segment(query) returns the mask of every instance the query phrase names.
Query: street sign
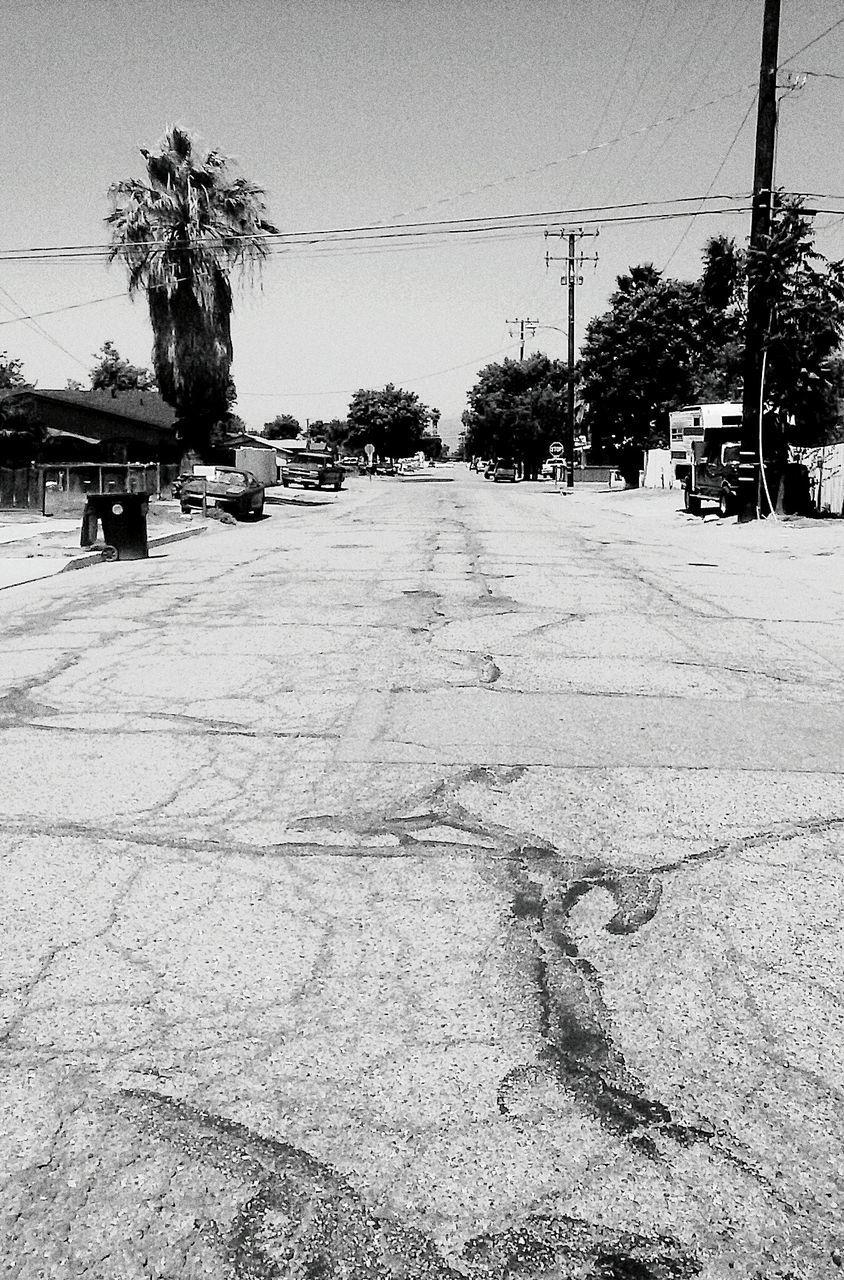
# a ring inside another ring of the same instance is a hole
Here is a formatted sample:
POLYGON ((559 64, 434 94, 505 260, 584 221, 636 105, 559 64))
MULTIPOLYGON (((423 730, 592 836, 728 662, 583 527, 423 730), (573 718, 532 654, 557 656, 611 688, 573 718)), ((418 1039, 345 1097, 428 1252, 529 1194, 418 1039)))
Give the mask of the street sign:
POLYGON ((364 451, 366 455, 369 462, 371 463, 375 452, 375 449, 372 443, 367 443, 364 447, 364 451))
POLYGON ((554 457, 560 457, 564 456, 564 445, 560 442, 556 441, 549 444, 549 456, 554 457))

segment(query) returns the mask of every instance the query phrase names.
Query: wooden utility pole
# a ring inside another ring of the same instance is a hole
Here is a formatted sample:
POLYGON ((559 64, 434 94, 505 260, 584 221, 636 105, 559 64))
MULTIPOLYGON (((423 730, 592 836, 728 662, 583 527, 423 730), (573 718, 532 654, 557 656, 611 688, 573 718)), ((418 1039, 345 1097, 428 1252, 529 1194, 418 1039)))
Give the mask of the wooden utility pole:
POLYGON ((509 325, 518 325, 520 330, 520 351, 519 358, 520 362, 524 362, 525 333, 527 327, 529 331, 529 336, 533 337, 539 321, 528 319, 517 319, 504 321, 509 325))
POLYGON ((567 347, 568 374, 567 391, 567 413, 565 441, 567 476, 566 485, 567 489, 574 489, 574 415, 575 397, 574 374, 575 352, 575 286, 577 282, 575 260, 575 233, 570 232, 568 238, 568 324, 567 347))
MULTIPOLYGON (((579 227, 578 230, 559 230, 560 238, 568 237, 568 256, 562 260, 546 253, 546 268, 553 261, 561 260, 566 262, 566 274, 561 277, 561 285, 568 285, 568 351, 567 410, 564 437, 566 468, 566 488, 574 488, 575 390, 574 370, 575 364, 575 287, 583 284, 583 276, 579 273, 586 259, 582 253, 575 255, 575 241, 588 236, 598 236, 598 230, 588 232, 579 227)), ((597 254, 588 259, 597 262, 597 254)), ((546 230, 546 238, 551 234, 546 230)))
POLYGON ((744 367, 741 449, 739 463, 739 521, 751 521, 758 516, 760 468, 759 426, 762 410, 764 351, 770 317, 770 299, 754 270, 753 256, 764 248, 771 230, 777 111, 776 99, 778 44, 781 0, 765 0, 759 87, 751 227, 749 247, 750 260, 744 367))

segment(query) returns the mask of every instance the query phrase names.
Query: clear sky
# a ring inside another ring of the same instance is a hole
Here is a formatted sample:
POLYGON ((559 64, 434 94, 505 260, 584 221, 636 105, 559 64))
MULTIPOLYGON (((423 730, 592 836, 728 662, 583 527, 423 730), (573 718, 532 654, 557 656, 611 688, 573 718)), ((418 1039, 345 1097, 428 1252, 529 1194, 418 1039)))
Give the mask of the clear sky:
MULTIPOLYGON (((139 147, 153 148, 169 122, 194 130, 201 142, 236 157, 244 174, 267 189, 270 217, 285 231, 466 218, 718 194, 740 196, 750 190, 763 0, 131 0, 0 0, 3 115, 0 133, 0 250, 104 242, 109 183, 145 173, 139 147)), ((238 411, 253 428, 282 411, 306 418, 344 416, 353 389, 394 381, 440 409, 453 431, 480 366, 518 351, 506 321, 528 316, 546 325, 527 346, 564 358, 566 313, 559 264, 545 268, 544 253, 563 251, 538 228, 519 237, 459 237, 413 245, 292 249, 267 261, 261 289, 238 289, 233 330, 238 411)), ((40 318, 36 326, 12 319, 119 294, 125 284, 121 269, 98 262, 0 262, 0 349, 23 358, 26 375, 44 388, 86 377, 95 351, 109 338, 134 362, 148 364, 151 339, 145 303, 120 296, 40 318)), ((816 73, 782 101, 776 180, 788 189, 840 197, 822 206, 844 210, 844 22, 787 64, 790 71, 816 73)), ((697 275, 703 242, 718 230, 745 239, 748 214, 607 226, 582 248, 600 260, 586 265, 577 298, 579 342, 585 321, 605 308, 617 274, 645 260, 685 278, 697 275)), ((780 59, 785 59, 844 18, 840 0, 783 0, 780 59)), ((844 217, 818 216, 818 246, 830 257, 844 257, 844 217)))

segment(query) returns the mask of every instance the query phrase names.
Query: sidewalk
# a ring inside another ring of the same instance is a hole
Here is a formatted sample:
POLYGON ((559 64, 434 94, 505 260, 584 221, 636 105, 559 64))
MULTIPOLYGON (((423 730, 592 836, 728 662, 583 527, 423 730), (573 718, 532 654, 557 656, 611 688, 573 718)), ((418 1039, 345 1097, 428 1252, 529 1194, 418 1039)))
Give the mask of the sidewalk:
MULTIPOLYGON (((2 512, 0 516, 0 591, 67 571, 103 563, 101 539, 92 549, 80 547, 81 518, 34 517, 29 513, 2 512)), ((148 542, 150 550, 160 546, 204 533, 210 522, 194 517, 183 517, 174 504, 155 502, 150 505, 148 519, 148 542)))

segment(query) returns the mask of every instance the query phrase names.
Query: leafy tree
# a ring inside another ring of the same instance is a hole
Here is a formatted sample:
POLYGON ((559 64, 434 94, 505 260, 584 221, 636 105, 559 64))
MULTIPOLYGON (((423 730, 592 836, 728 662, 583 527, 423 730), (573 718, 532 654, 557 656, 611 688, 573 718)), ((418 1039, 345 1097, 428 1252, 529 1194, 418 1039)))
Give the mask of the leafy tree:
POLYGON ((418 451, 423 433, 430 420, 430 410, 421 402, 416 394, 396 387, 390 383, 382 389, 360 389, 353 395, 348 414, 348 443, 352 449, 362 448, 368 442, 373 444, 377 456, 396 458, 407 457, 418 451))
POLYGON ((744 330, 746 306, 746 271, 744 254, 738 249, 734 239, 724 236, 715 236, 707 242, 703 255, 703 269, 698 286, 701 305, 699 313, 699 348, 697 372, 693 379, 692 398, 704 404, 741 399, 743 380, 744 348, 744 330))
POLYGON ((579 366, 580 388, 594 450, 600 458, 607 445, 615 446, 629 438, 639 447, 667 441, 667 412, 691 398, 699 365, 701 301, 698 285, 665 278, 649 263, 617 278, 617 290, 610 296, 610 310, 588 322, 579 366))
POLYGON ((168 129, 156 154, 142 149, 148 180, 124 179, 110 187, 113 208, 106 220, 112 235, 111 260, 118 259, 127 266, 130 294, 145 290, 154 339, 152 360, 160 395, 176 410, 176 429, 184 449, 208 457, 214 430, 230 409, 232 270, 254 271, 268 254, 266 236, 277 230, 267 219, 263 189, 232 173, 232 162, 216 150, 201 154, 189 133, 174 125, 168 129))
POLYGON ((608 311, 588 324, 580 362, 581 390, 596 452, 630 438, 638 447, 664 442, 668 411, 683 403, 742 398, 747 291, 750 281, 760 283, 770 319, 766 342, 765 398, 768 409, 769 450, 784 455, 786 444, 821 444, 841 417, 841 368, 839 360, 844 324, 844 264, 825 260, 813 247, 811 226, 798 200, 778 194, 768 242, 752 254, 739 250, 732 239, 719 235, 706 243, 700 280, 686 283, 662 277, 650 264, 632 268, 628 276, 619 277, 608 311))
POLYGON ((29 385, 22 371, 23 363, 20 358, 10 357, 7 352, 3 350, 0 354, 0 389, 10 389, 29 385))
POLYGON ((841 345, 844 334, 844 263, 828 260, 814 249, 812 228, 798 199, 778 196, 770 236, 760 250, 747 253, 747 281, 760 284, 769 313, 764 392, 773 428, 783 454, 787 444, 806 445, 820 444, 830 437, 841 416, 841 345))
POLYGON ((323 441, 327 447, 337 449, 345 443, 350 431, 348 420, 335 418, 328 421, 316 420, 310 423, 309 431, 311 438, 323 441))
POLYGON ((90 372, 91 388, 95 390, 156 390, 155 379, 148 369, 134 365, 120 355, 114 343, 106 341, 100 351, 95 354, 94 358, 97 362, 90 372))
POLYGON ((520 361, 509 359, 488 365, 480 371, 477 382, 468 394, 469 407, 462 416, 465 433, 464 449, 466 456, 510 456, 522 464, 525 475, 535 477, 552 441, 563 437, 565 419, 565 395, 569 377, 568 365, 537 352, 520 361))
POLYGON ((288 414, 278 414, 270 421, 265 423, 263 433, 268 439, 294 439, 301 433, 301 425, 296 418, 288 414))

